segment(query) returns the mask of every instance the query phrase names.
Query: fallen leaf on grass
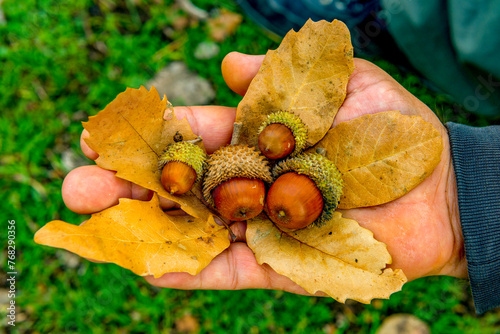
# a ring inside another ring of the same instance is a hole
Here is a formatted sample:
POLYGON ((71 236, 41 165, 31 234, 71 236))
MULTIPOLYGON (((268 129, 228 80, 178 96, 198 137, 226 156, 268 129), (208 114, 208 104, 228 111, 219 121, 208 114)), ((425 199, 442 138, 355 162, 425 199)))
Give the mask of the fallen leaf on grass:
POLYGON ((239 26, 242 20, 242 15, 235 13, 223 8, 220 10, 220 14, 214 18, 210 18, 207 22, 209 29, 210 35, 215 41, 220 42, 224 41, 227 37, 233 34, 239 26))
POLYGON ((339 209, 346 209, 378 205, 389 202, 402 196, 414 188, 430 175, 440 161, 443 145, 440 133, 432 124, 424 121, 422 117, 403 115, 396 111, 389 111, 371 115, 367 115, 339 124, 328 132, 326 136, 312 149, 321 148, 326 149, 326 157, 335 163, 342 175, 345 183, 339 209))
POLYGON ((179 132, 185 140, 192 140, 197 137, 192 131, 186 118, 178 120, 165 96, 161 100, 154 86, 149 91, 141 85, 140 89, 127 88, 125 92, 121 93, 101 111, 95 116, 91 117, 83 125, 90 135, 86 140, 86 144, 100 155, 96 161, 99 166, 105 169, 116 171, 116 176, 129 181, 156 192, 161 196, 180 204, 183 210, 196 218, 207 217, 210 213, 200 200, 191 192, 178 196, 172 195, 164 189, 161 183, 161 170, 158 166, 158 158, 168 145, 174 142, 174 135, 179 132))
POLYGON ((175 321, 175 329, 180 333, 198 333, 199 331, 200 326, 199 321, 197 318, 190 314, 186 314, 176 320, 175 321))
POLYGON ((314 22, 310 20, 297 32, 290 31, 284 38, 278 49, 268 51, 258 73, 252 81, 244 97, 237 107, 236 123, 242 123, 242 128, 239 143, 257 147, 258 129, 269 114, 280 110, 290 112, 298 116, 308 129, 307 142, 309 146, 313 145, 321 139, 329 129, 338 110, 345 98, 348 79, 354 69, 353 60, 353 54, 349 31, 343 23, 336 20, 330 23, 325 21, 314 22))
POLYGON ((249 221, 246 234, 247 243, 254 253, 259 264, 267 263, 279 274, 286 276, 312 294, 321 291, 340 302, 351 299, 364 303, 368 303, 375 298, 388 298, 393 293, 400 290, 407 279, 401 270, 384 269, 392 261, 385 244, 377 241, 373 238, 372 232, 359 226, 355 220, 342 218, 341 214, 336 212, 331 220, 321 227, 314 226, 298 230, 289 230, 279 228, 262 215, 249 221))
POLYGON ((193 275, 198 274, 216 256, 229 246, 228 233, 224 227, 216 224, 212 215, 208 220, 195 218, 188 216, 170 216, 164 213, 160 207, 158 198, 155 194, 151 201, 142 201, 127 199, 120 199, 120 204, 93 215, 87 222, 79 226, 60 221, 51 221, 35 233, 35 242, 52 247, 62 248, 90 259, 117 264, 141 276, 152 275, 159 277, 166 273, 173 272, 187 272, 193 275))

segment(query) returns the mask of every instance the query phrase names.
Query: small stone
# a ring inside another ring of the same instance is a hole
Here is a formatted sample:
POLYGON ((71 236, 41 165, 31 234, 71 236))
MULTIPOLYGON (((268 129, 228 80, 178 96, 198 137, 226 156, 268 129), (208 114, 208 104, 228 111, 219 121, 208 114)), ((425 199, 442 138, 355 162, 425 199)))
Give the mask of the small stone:
POLYGON ((78 122, 85 121, 88 119, 89 115, 83 110, 79 110, 75 112, 71 115, 71 120, 74 122, 78 122))
POLYGON ((64 251, 57 251, 56 254, 60 262, 70 269, 74 269, 78 267, 81 263, 81 258, 75 254, 64 251))
POLYGON ((0 288, 0 304, 4 310, 4 307, 7 307, 11 299, 11 298, 8 297, 9 293, 9 291, 8 289, 0 288))
POLYGON ((66 149, 68 150, 64 150, 61 154, 61 161, 64 172, 68 173, 72 170, 76 168, 81 166, 88 165, 88 160, 86 159, 82 156, 76 153, 71 149, 66 149))
POLYGON ((412 315, 406 314, 394 314, 385 319, 382 324, 376 332, 376 334, 430 334, 430 330, 428 325, 424 322, 418 318, 412 315))
POLYGON ((220 50, 220 48, 218 44, 214 42, 203 42, 199 43, 194 52, 195 59, 196 58, 201 60, 205 60, 213 58, 219 54, 220 50))
POLYGON ((201 105, 208 104, 215 98, 215 92, 209 81, 199 76, 195 73, 189 70, 183 62, 173 62, 158 72, 145 86, 149 89, 154 86, 162 98, 164 94, 174 106, 185 105, 201 105))

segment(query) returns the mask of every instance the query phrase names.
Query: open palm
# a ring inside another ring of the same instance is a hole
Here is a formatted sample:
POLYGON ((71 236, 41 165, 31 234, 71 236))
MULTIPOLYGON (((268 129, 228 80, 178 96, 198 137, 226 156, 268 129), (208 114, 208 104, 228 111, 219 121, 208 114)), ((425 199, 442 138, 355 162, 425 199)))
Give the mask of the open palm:
MULTIPOLYGON (((345 217, 354 219, 373 232, 376 239, 387 244, 393 259, 393 267, 402 269, 409 279, 440 274, 465 277, 466 273, 462 238, 458 220, 458 209, 456 203, 456 189, 449 148, 448 136, 445 128, 430 109, 412 95, 381 69, 366 61, 355 59, 356 68, 349 81, 347 96, 334 121, 334 125, 367 114, 397 109, 404 114, 420 115, 440 130, 445 142, 441 161, 431 176, 402 198, 380 206, 341 211, 345 217)), ((185 273, 170 273, 158 278, 146 277, 147 281, 157 286, 181 289, 242 289, 257 288, 276 289, 303 294, 307 292, 287 278, 276 273, 267 265, 258 265, 252 252, 245 243, 245 222, 239 222, 230 226, 238 237, 230 247, 218 256, 196 276, 185 273)), ((150 192, 126 181, 116 178, 113 172, 94 166, 85 166, 73 170, 64 181, 62 192, 65 203, 73 211, 86 214, 97 212, 116 204, 120 197, 143 199, 149 198, 150 192)), ((177 107, 175 113, 179 116, 186 116, 194 132, 204 138, 204 143, 209 153, 229 142, 235 115, 235 108, 209 106, 205 107, 177 107)), ((264 56, 248 56, 232 52, 225 58, 222 68, 224 77, 229 87, 243 96, 259 68, 264 56)), ((82 149, 89 158, 96 159, 97 155, 82 141, 82 149)), ((166 200, 161 202, 165 209, 175 204, 166 200)), ((84 130, 82 138, 89 136, 84 130)))

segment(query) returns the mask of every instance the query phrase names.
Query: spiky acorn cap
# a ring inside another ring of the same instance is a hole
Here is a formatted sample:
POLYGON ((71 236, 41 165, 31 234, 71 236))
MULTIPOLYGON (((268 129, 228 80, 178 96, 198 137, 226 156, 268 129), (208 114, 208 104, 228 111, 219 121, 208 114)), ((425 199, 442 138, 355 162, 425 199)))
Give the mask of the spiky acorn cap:
POLYGON ((257 150, 253 147, 245 145, 230 145, 221 148, 213 153, 207 160, 207 169, 203 184, 203 195, 205 199, 210 205, 214 206, 214 200, 211 193, 218 185, 230 179, 238 177, 253 179, 259 179, 269 184, 272 180, 270 169, 267 159, 257 150))
POLYGON ((297 155, 303 151, 306 145, 307 135, 307 128, 298 116, 289 112, 283 111, 278 111, 268 115, 266 119, 262 124, 258 131, 258 136, 268 125, 276 123, 282 124, 289 128, 293 135, 295 140, 295 146, 294 151, 290 154, 293 156, 297 155))
POLYGON ((273 169, 273 178, 276 179, 281 175, 288 172, 294 172, 308 176, 315 184, 320 191, 324 201, 323 211, 316 222, 322 224, 332 218, 334 212, 338 205, 342 194, 343 182, 342 176, 334 163, 322 155, 315 153, 303 153, 293 157, 289 158, 277 164, 273 169))
POLYGON ((200 180, 203 174, 206 164, 207 155, 203 149, 199 146, 193 143, 182 141, 180 141, 175 143, 169 144, 164 152, 160 155, 158 163, 160 168, 163 168, 168 162, 173 161, 181 162, 193 168, 196 173, 197 177, 196 182, 200 180))

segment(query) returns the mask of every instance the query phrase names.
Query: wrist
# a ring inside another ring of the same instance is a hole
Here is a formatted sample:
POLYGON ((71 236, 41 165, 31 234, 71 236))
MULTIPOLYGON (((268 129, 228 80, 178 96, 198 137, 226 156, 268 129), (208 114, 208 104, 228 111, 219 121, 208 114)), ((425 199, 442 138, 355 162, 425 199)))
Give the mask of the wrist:
POLYGON ((451 155, 450 157, 450 162, 448 168, 447 185, 445 190, 446 202, 448 213, 450 227, 454 236, 454 243, 452 253, 453 255, 448 265, 443 270, 443 274, 446 275, 461 278, 467 278, 468 275, 467 270, 467 262, 465 256, 464 240, 462 232, 459 212, 457 186, 455 174, 453 166, 451 162, 451 155))

